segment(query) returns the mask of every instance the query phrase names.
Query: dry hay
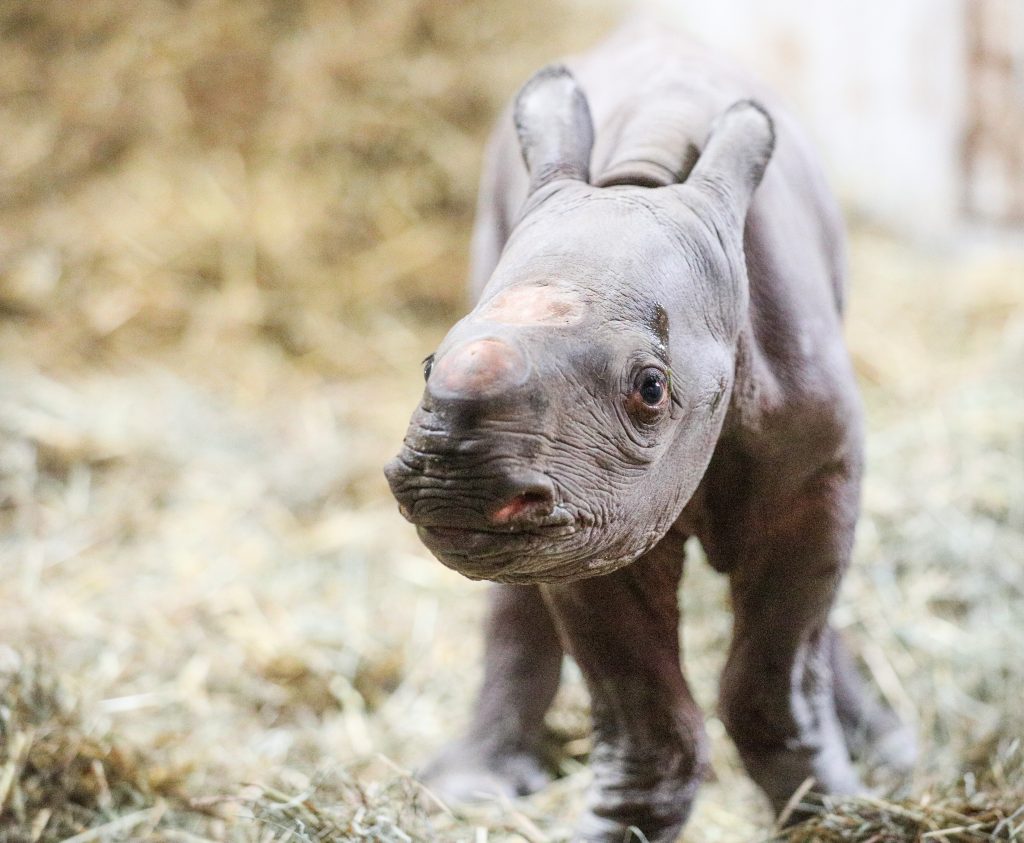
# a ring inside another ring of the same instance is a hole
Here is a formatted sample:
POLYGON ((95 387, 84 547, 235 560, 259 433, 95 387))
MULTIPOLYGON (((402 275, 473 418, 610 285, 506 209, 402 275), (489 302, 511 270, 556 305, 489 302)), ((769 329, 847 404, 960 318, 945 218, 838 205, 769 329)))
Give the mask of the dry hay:
POLYGON ((0 827, 0 840, 19 843, 48 839, 100 839, 87 833, 91 829, 128 830, 145 837, 144 828, 154 829, 168 809, 166 798, 177 798, 173 776, 107 734, 97 734, 88 728, 69 688, 37 663, 23 661, 15 651, 3 647, 0 652, 0 814, 9 820, 0 827))
POLYGON ((912 799, 894 800, 876 797, 844 798, 821 798, 801 803, 802 807, 814 812, 815 816, 798 826, 781 833, 773 839, 790 843, 837 843, 841 841, 918 841, 1019 840, 1024 834, 1024 747, 1020 739, 1014 739, 984 760, 986 765, 976 773, 967 773, 962 784, 953 790, 929 788, 912 799))
MULTIPOLYGON (((419 362, 457 313, 482 140, 501 103, 533 67, 603 29, 590 11, 530 2, 319 2, 19 2, 0 10, 0 454, 1 834, 12 840, 61 838, 184 840, 563 840, 586 783, 586 698, 571 666, 551 719, 556 783, 535 798, 453 814, 441 809, 406 775, 463 723, 477 677, 482 589, 436 565, 397 516, 380 475, 420 390, 419 362)), ((854 236, 850 340, 869 408, 869 472, 855 562, 836 615, 883 696, 918 726, 923 753, 917 776, 869 799, 831 804, 792 840, 893 840, 981 824, 946 839, 1008 839, 1021 798, 1021 660, 1024 636, 1024 265, 1019 252, 962 248, 931 256, 860 227, 854 236)), ((772 822, 713 713, 716 682, 729 632, 728 598, 695 549, 683 591, 687 669, 713 738, 714 779, 705 785, 686 839, 741 842, 769 836, 772 822)))

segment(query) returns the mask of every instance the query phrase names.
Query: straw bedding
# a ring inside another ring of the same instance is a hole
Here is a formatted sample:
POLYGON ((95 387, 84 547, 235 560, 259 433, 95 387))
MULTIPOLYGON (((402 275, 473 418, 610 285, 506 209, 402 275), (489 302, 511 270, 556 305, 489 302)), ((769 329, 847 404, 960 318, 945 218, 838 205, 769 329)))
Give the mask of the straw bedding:
MULTIPOLYGON (((452 813, 406 775, 460 727, 477 680, 483 590, 433 563, 395 511, 379 469, 396 447, 421 385, 418 363, 460 311, 466 246, 483 137, 503 101, 535 65, 594 40, 610 19, 577 7, 529 2, 226 2, 8 2, 0 12, 0 640, 0 841, 563 840, 586 784, 587 700, 572 668, 551 717, 554 785, 531 799, 452 813)), ((850 342, 868 406, 870 463, 855 561, 836 614, 883 696, 919 728, 922 764, 909 782, 873 777, 874 797, 822 803, 818 817, 780 840, 1024 840, 1024 709, 1024 258, 1008 248, 957 247, 932 255, 859 225, 853 231, 850 342)), ((725 590, 694 550, 682 593, 687 670, 707 715, 715 765, 685 837, 695 842, 767 839, 772 821, 714 716, 715 686, 730 628, 725 590)))

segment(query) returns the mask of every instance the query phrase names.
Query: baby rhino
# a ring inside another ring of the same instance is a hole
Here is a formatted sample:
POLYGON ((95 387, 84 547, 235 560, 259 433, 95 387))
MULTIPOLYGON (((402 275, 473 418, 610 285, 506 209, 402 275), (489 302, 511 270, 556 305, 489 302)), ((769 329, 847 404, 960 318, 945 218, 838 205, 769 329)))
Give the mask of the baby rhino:
POLYGON ((840 325, 845 285, 841 218, 804 137, 781 107, 741 74, 679 36, 632 28, 566 66, 545 67, 526 84, 491 144, 474 239, 475 309, 457 323, 425 365, 426 387, 399 454, 385 470, 402 512, 440 561, 470 578, 493 580, 483 684, 468 733, 436 759, 425 775, 436 791, 451 798, 528 793, 548 780, 539 744, 565 652, 577 661, 593 700, 593 780, 576 839, 620 843, 638 829, 651 842, 676 840, 709 763, 706 729, 681 671, 677 593, 686 539, 696 537, 713 567, 729 577, 735 630, 721 684, 720 715, 750 774, 780 812, 808 777, 818 793, 851 793, 861 789, 850 755, 862 751, 902 769, 912 760, 912 741, 891 712, 869 696, 828 616, 854 541, 863 458, 861 408, 840 325))

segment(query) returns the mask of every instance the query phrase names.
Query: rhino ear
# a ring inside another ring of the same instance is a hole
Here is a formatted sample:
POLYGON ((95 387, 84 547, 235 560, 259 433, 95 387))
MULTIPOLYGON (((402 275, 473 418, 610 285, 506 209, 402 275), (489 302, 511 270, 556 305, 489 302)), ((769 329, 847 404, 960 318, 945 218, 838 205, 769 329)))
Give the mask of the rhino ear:
POLYGON ((589 181, 589 163, 594 137, 592 121, 587 100, 570 71, 564 65, 550 65, 537 72, 521 89, 515 101, 514 120, 522 152, 530 177, 530 193, 557 179, 589 181))
POLYGON ((714 121, 704 148, 685 184, 704 192, 734 220, 744 221, 753 194, 761 181, 775 147, 775 133, 772 118, 761 105, 751 100, 743 100, 732 105, 714 121))

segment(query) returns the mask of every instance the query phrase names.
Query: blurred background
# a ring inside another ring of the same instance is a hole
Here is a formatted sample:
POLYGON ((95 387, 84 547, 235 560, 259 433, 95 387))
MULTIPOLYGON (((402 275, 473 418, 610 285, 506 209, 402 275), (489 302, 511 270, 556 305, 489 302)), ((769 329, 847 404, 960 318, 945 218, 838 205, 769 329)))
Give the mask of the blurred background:
MULTIPOLYGON (((464 309, 466 254, 483 143, 501 107, 538 65, 594 43, 636 8, 560 0, 264 0, 6 1, 0 7, 0 840, 307 840, 564 840, 586 785, 587 700, 572 665, 550 721, 554 785, 531 799, 455 813, 438 808, 406 775, 462 727, 478 680, 484 590, 434 562, 399 515, 381 476, 423 388, 420 362, 464 309)), ((1024 375, 1024 7, 1015 0, 918 0, 820 4, 650 0, 638 5, 724 49, 773 84, 808 125, 848 211, 852 247, 848 338, 868 408, 869 465, 855 561, 835 615, 883 697, 919 730, 922 763, 911 781, 876 782, 875 797, 832 805, 800 839, 1011 839, 1024 832, 1024 375)), ((741 770, 713 707, 731 622, 724 585, 693 551, 682 591, 687 671, 709 720, 715 766, 684 839, 747 842, 771 835, 771 815, 741 770)))

